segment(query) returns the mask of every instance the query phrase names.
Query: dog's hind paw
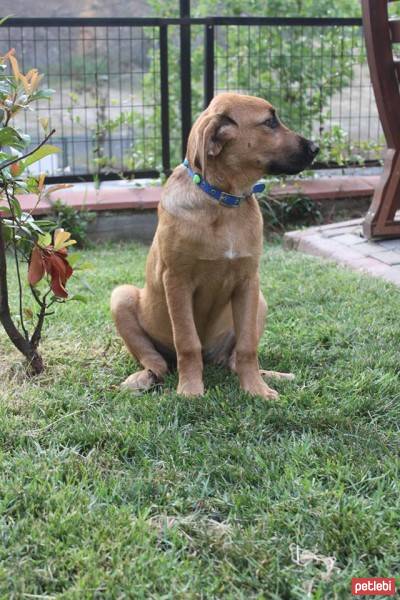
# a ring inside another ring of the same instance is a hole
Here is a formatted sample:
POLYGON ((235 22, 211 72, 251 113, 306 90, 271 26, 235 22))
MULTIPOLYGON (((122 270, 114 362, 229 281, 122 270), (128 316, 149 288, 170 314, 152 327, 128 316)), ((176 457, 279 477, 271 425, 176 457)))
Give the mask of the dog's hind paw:
POLYGON ((160 381, 157 377, 150 369, 146 369, 141 371, 134 373, 127 378, 120 386, 124 389, 128 389, 135 393, 139 393, 150 389, 160 383, 160 381))

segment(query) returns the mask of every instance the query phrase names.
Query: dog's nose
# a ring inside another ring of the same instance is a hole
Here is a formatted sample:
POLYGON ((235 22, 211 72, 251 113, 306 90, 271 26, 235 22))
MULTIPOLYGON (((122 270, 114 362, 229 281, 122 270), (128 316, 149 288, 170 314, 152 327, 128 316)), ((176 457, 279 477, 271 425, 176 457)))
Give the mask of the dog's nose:
POLYGON ((320 149, 318 145, 313 142, 310 142, 309 145, 309 151, 313 158, 318 154, 320 149))

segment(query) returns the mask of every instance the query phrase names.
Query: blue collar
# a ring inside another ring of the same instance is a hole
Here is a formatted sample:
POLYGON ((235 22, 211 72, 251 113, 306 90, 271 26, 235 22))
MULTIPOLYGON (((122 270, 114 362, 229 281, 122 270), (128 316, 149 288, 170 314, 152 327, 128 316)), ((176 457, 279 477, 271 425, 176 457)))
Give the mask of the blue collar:
MULTIPOLYGON (((238 207, 242 201, 246 200, 250 196, 237 196, 224 192, 213 186, 204 179, 202 178, 200 174, 193 172, 186 158, 183 163, 193 181, 199 188, 213 198, 219 203, 228 207, 238 207)), ((253 186, 251 193, 259 193, 265 190, 265 186, 263 183, 258 183, 253 186)))

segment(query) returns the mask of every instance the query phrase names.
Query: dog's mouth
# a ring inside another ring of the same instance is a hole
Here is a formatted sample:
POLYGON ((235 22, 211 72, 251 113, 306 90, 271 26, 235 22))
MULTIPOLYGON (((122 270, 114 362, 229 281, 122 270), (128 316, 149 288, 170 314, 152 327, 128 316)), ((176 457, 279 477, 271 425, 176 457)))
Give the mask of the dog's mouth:
POLYGON ((273 175, 279 175, 286 174, 290 175, 299 173, 305 169, 311 166, 319 151, 319 147, 313 142, 304 138, 300 138, 299 143, 299 150, 286 158, 281 160, 277 159, 270 162, 267 167, 267 173, 273 175))

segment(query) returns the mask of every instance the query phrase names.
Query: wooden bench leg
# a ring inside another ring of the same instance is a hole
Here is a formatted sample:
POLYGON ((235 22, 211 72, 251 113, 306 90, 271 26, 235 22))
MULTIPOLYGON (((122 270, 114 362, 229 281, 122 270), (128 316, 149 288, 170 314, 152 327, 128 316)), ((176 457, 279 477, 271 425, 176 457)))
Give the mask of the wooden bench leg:
POLYGON ((384 166, 384 170, 379 183, 375 191, 372 202, 363 224, 364 235, 368 238, 379 237, 395 237, 400 236, 400 221, 395 220, 396 211, 400 209, 400 150, 388 149, 385 159, 384 166))

